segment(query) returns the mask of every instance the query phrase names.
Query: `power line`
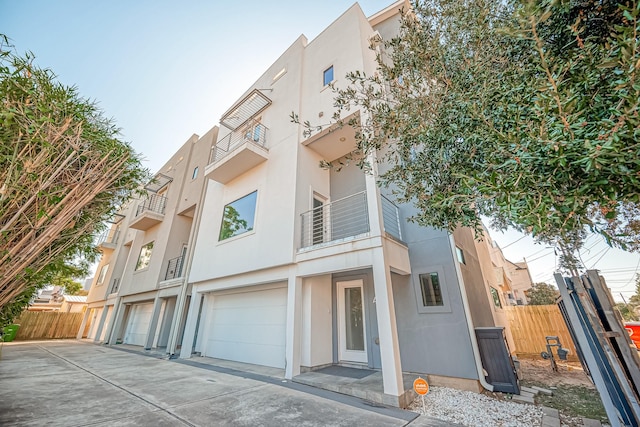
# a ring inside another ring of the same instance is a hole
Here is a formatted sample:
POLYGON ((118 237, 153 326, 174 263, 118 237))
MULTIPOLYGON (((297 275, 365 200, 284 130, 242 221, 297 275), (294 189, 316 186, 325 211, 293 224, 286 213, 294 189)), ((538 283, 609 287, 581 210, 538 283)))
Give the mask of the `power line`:
POLYGON ((501 248, 503 250, 508 247, 518 242, 528 236, 524 235, 523 236, 516 240, 512 242, 501 248))
POLYGON ((546 250, 553 249, 553 247, 544 247, 544 248, 540 250, 535 252, 532 254, 528 255, 525 257, 524 258, 526 259, 530 257, 534 256, 546 250))
POLYGON ((543 255, 540 256, 536 258, 529 260, 527 260, 527 263, 530 263, 540 259, 547 256, 551 254, 553 254, 556 252, 550 252, 550 253, 543 255))
POLYGON ((589 258, 587 260, 585 263, 585 269, 586 267, 586 262, 588 262, 592 260, 608 250, 608 247, 606 247, 604 248, 596 253, 596 254, 589 258))
POLYGON ((592 266, 590 269, 594 269, 597 263, 607 254, 610 249, 610 247, 607 247, 605 252, 598 259, 592 266))

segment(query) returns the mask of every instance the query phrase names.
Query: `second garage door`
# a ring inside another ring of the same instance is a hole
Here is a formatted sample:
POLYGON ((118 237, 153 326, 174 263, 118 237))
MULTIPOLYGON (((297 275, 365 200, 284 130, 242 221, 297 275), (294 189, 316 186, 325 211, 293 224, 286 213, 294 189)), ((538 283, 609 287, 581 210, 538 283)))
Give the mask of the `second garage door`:
POLYGON ((148 331, 153 310, 153 303, 147 303, 145 304, 135 304, 131 306, 129 317, 123 343, 142 346, 145 344, 145 338, 148 331))
POLYGON ((278 288, 213 296, 213 305, 208 322, 209 326, 206 341, 205 356, 281 368, 285 368, 286 312, 287 288, 278 288))

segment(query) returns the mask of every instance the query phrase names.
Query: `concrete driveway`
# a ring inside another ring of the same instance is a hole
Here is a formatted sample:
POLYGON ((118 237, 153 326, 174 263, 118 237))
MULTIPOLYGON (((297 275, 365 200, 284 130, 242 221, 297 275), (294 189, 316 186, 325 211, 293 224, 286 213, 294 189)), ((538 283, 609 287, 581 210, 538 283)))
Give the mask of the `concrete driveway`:
POLYGON ((187 361, 158 359, 139 353, 72 340, 4 343, 0 360, 0 425, 119 426, 335 426, 442 426, 449 425, 423 416, 415 419, 416 414, 394 408, 373 406, 362 400, 259 374, 226 369, 192 359, 187 361))

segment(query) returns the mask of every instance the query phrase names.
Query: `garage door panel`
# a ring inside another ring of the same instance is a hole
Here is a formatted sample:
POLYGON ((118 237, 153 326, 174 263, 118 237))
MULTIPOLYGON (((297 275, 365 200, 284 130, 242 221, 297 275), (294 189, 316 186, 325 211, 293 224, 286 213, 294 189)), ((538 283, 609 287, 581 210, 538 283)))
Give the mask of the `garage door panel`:
POLYGON ((205 352, 207 356, 249 363, 283 368, 285 364, 286 320, 286 304, 287 292, 286 288, 272 289, 213 296, 213 305, 210 313, 207 343, 205 352))
POLYGON ((231 344, 236 342, 255 343, 259 345, 270 345, 275 342, 280 343, 285 342, 286 338, 285 331, 282 324, 278 325, 237 325, 233 328, 215 328, 214 333, 210 335, 210 340, 231 344))
POLYGON ((284 368, 284 346, 270 345, 257 345, 254 343, 249 343, 235 342, 231 347, 229 342, 217 342, 212 340, 208 342, 208 347, 217 349, 213 357, 241 362, 274 367, 284 368))
POLYGON ((221 324, 242 325, 271 324, 280 325, 286 323, 286 305, 274 307, 254 307, 248 308, 216 309, 212 320, 221 324))
POLYGON ((149 327, 153 310, 153 303, 146 304, 136 304, 131 307, 129 319, 124 340, 123 342, 126 344, 138 345, 143 346, 149 327))

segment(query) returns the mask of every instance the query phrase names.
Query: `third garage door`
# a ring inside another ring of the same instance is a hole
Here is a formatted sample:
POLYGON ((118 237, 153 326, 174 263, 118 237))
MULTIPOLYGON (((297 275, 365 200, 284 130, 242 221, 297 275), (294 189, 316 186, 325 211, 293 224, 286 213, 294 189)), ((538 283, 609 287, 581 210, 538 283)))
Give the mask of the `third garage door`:
POLYGON ((272 289, 219 295, 213 295, 213 306, 207 322, 209 326, 206 341, 205 356, 281 368, 285 368, 286 314, 287 287, 272 289))
POLYGON ((123 343, 143 346, 145 343, 145 338, 148 331, 151 320, 153 309, 153 303, 147 303, 143 304, 135 304, 131 306, 129 314, 129 320, 127 326, 123 343))

